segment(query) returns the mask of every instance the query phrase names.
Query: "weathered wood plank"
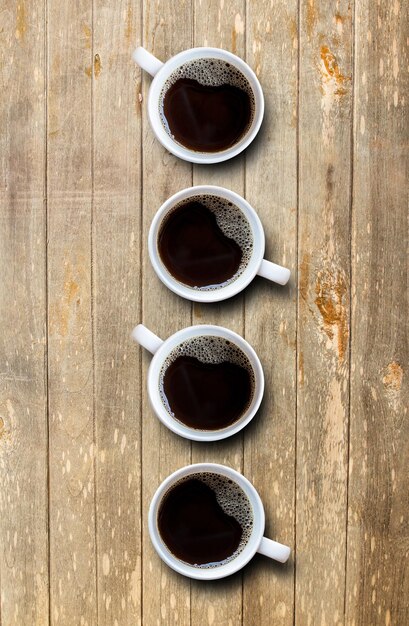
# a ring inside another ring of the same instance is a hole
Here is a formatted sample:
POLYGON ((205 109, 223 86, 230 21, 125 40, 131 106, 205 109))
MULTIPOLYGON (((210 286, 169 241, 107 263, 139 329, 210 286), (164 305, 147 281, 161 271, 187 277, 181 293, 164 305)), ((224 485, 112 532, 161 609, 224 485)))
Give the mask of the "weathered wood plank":
POLYGON ((94 59, 93 86, 94 186, 93 211, 93 267, 95 343, 95 383, 97 520, 96 533, 98 568, 98 624, 141 624, 141 422, 141 395, 140 358, 130 339, 131 330, 136 321, 141 301, 140 283, 141 217, 141 127, 140 80, 135 80, 136 70, 131 57, 136 40, 141 36, 141 7, 138 2, 125 0, 107 6, 105 2, 94 0, 94 22, 92 55, 94 59))
MULTIPOLYGON (((194 46, 210 46, 223 48, 245 58, 245 0, 237 0, 228 3, 218 2, 209 3, 203 11, 203 2, 196 0, 194 4, 194 46)), ((217 625, 240 624, 242 620, 242 573, 225 580, 204 583, 192 582, 191 615, 192 624, 199 625, 212 624, 217 625)), ((244 334, 244 320, 243 295, 239 295, 231 300, 209 305, 193 304, 192 317, 194 324, 209 323, 227 327, 242 335, 244 334)), ((244 156, 241 155, 235 159, 211 166, 194 165, 193 170, 193 185, 210 184, 226 187, 244 196, 244 156)), ((225 464, 239 471, 243 470, 243 434, 218 443, 199 444, 195 441, 192 445, 192 462, 202 462, 206 461, 225 464)))
MULTIPOLYGON (((297 3, 293 1, 271 3, 261 0, 247 3, 247 60, 256 72, 263 87, 266 103, 265 119, 259 137, 246 154, 246 197, 259 214, 266 232, 266 257, 292 269, 291 283, 285 288, 276 286, 258 278, 245 294, 245 336, 258 352, 264 368, 266 383, 263 406, 255 422, 245 434, 244 472, 258 490, 264 503, 266 514, 266 535, 293 546, 294 542, 294 484, 296 385, 296 327, 297 175, 297 114, 298 66, 297 3)), ((244 624, 293 624, 293 579, 294 563, 292 558, 286 566, 275 564, 264 557, 256 557, 244 575, 244 624)))
POLYGON ((307 0, 301 3, 300 26, 299 175, 299 272, 298 348, 297 497, 296 501, 297 549, 296 604, 295 609, 296 623, 342 623, 344 610, 347 487, 347 449, 349 398, 349 372, 350 208, 350 168, 352 81, 352 19, 350 2, 342 1, 333 6, 316 0, 307 0))
POLYGON ((409 578, 408 557, 409 535, 408 498, 409 432, 407 416, 409 404, 408 363, 408 204, 407 183, 409 175, 408 147, 409 143, 407 97, 409 84, 407 70, 408 57, 409 7, 407 3, 379 3, 357 0, 355 16, 355 112, 354 180, 352 226, 353 240, 352 269, 353 282, 352 297, 351 398, 350 461, 346 608, 346 623, 356 625, 377 624, 396 625, 409 623, 409 578))
POLYGON ((0 13, 0 122, 0 257, 1 261, 0 304, 3 338, 0 355, 0 624, 120 624, 327 624, 406 624, 409 620, 407 477, 408 454, 407 237, 408 126, 406 121, 408 5, 355 0, 355 79, 352 75, 352 5, 342 0, 331 6, 320 0, 301 1, 300 68, 298 64, 297 2, 182 0, 176 7, 164 2, 80 0, 76 3, 6 2, 0 13), (156 557, 147 532, 147 511, 153 491, 167 474, 186 463, 204 460, 223 462, 240 470, 254 482, 266 505, 267 533, 297 547, 295 581, 293 561, 283 568, 257 556, 242 574, 213 585, 195 583, 174 574, 156 557), (149 405, 145 389, 149 357, 130 344, 130 328, 140 320, 164 337, 190 323, 218 323, 244 334, 260 355, 266 374, 266 396, 258 417, 241 435, 220 444, 191 445, 160 426, 149 405), (190 184, 217 183, 245 195, 260 215, 266 230, 267 254, 294 269, 290 288, 276 288, 260 280, 232 301, 210 306, 191 305, 170 293, 156 278, 147 256, 147 232, 154 212, 169 195, 190 184), (154 139, 145 111, 150 79, 131 64, 130 51, 140 42, 163 59, 191 45, 218 45, 245 57, 260 77, 266 96, 266 119, 259 138, 243 157, 212 167, 191 166, 168 155, 154 139), (297 194, 297 90, 300 94, 299 141, 299 278, 298 343, 296 338, 297 194), (351 146, 352 98, 354 103, 352 254, 350 258, 351 146), (48 549, 48 506, 47 355, 49 376, 50 553, 48 549), (350 432, 349 427, 349 340, 351 344, 350 432), (295 449, 296 393, 298 397, 298 441, 295 449), (48 154, 48 211, 45 203, 47 150, 48 154), (348 324, 351 287, 353 324, 348 324), (349 441, 349 492, 347 496, 348 435, 349 441))
POLYGON ((0 81, 2 93, 0 101, 0 314, 2 337, 0 352, 0 623, 6 625, 28 623, 35 625, 48 624, 48 478, 46 304, 46 209, 45 202, 45 35, 44 2, 4 2, 0 14, 0 81))
MULTIPOLYGON (((147 515, 150 502, 154 492, 164 478, 173 471, 191 461, 191 447, 189 442, 175 435, 159 423, 151 408, 146 391, 146 380, 150 357, 142 353, 142 377, 137 382, 142 389, 142 500, 143 532, 142 565, 143 623, 190 624, 190 581, 175 573, 162 562, 152 547, 147 527, 147 515)), ((142 320, 134 319, 144 323, 163 339, 191 323, 191 305, 168 290, 155 275, 148 258, 147 237, 151 221, 156 211, 167 198, 177 191, 192 184, 192 167, 166 152, 155 138, 149 124, 146 108, 149 87, 151 79, 145 74, 142 79, 143 169, 142 226, 142 320)), ((179 2, 176 11, 174 5, 165 1, 151 2, 145 0, 143 10, 143 45, 160 59, 164 60, 192 45, 192 10, 190 0, 179 2)))
POLYGON ((91 125, 92 23, 92 6, 89 0, 73 3, 50 3, 48 9, 48 297, 50 447, 50 567, 51 619, 60 624, 97 623, 95 539, 94 442, 92 304, 91 251, 92 141, 91 125))

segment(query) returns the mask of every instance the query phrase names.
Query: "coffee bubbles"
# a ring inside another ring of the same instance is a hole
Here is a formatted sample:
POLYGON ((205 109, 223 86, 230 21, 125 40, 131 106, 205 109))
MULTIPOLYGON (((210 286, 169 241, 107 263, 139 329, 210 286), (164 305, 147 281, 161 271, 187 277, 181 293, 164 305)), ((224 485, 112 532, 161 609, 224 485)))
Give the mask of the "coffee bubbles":
POLYGON ((162 222, 158 236, 158 250, 161 260, 168 271, 176 280, 196 290, 211 291, 223 288, 238 278, 247 267, 253 252, 253 238, 250 223, 242 211, 233 203, 222 197, 209 194, 188 197, 171 209, 162 222))
POLYGON ((246 77, 231 63, 213 58, 199 58, 183 64, 170 75, 164 84, 159 99, 159 113, 163 126, 170 137, 188 149, 200 152, 216 152, 226 150, 238 142, 248 131, 254 118, 255 106, 255 99, 253 91, 246 77))
POLYGON ((247 545, 253 529, 253 512, 249 499, 239 485, 231 479, 220 474, 209 472, 202 472, 184 477, 173 485, 163 497, 158 513, 158 528, 161 538, 175 557, 198 568, 213 568, 226 564, 238 556, 247 545))
POLYGON ((255 383, 255 376, 253 368, 246 354, 233 343, 221 337, 207 336, 194 337, 183 342, 171 351, 162 366, 159 381, 159 391, 164 406, 171 416, 189 427, 201 430, 217 430, 227 427, 240 419, 247 411, 254 397, 255 383))

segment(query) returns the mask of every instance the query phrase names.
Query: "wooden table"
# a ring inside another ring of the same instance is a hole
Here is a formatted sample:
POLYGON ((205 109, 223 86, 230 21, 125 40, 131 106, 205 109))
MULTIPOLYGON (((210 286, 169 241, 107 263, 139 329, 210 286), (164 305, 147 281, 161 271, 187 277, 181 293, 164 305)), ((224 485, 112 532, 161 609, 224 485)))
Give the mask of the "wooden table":
POLYGON ((333 624, 403 626, 409 624, 408 395, 407 297, 408 53, 408 3, 401 0, 299 0, 144 1, 130 0, 3 0, 0 12, 0 227, 2 339, 0 377, 0 625, 108 625, 327 625, 333 624), (241 333, 258 350, 266 375, 266 395, 259 415, 243 434, 216 445, 189 444, 161 426, 149 406, 145 386, 149 357, 130 342, 131 328, 141 320, 162 338, 191 323, 217 323, 241 333), (292 546, 294 556, 285 567, 258 556, 241 574, 215 584, 197 584, 174 573, 155 555, 147 531, 147 508, 158 483, 177 467, 204 460, 222 462, 242 471, 258 488, 266 507, 266 533, 292 546), (156 278, 147 255, 147 232, 155 211, 173 192, 196 183, 220 184, 243 194, 260 214, 266 231, 268 257, 293 269, 289 287, 275 287, 260 279, 231 302, 210 306, 193 305, 169 292, 156 278), (141 42, 162 60, 192 45, 221 46, 245 58, 259 76, 266 98, 266 116, 260 135, 244 156, 214 167, 195 167, 168 154, 154 138, 145 112, 150 80, 130 60, 134 45, 141 42))

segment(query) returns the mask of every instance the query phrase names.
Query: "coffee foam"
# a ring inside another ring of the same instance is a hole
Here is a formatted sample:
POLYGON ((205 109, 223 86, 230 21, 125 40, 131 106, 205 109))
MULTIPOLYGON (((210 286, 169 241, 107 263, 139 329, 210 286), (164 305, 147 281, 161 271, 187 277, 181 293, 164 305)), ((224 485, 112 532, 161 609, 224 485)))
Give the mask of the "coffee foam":
MULTIPOLYGON (((171 74, 166 81, 162 89, 159 100, 159 111, 162 123, 169 136, 174 140, 164 113, 164 100, 167 90, 179 79, 190 79, 195 80, 201 84, 207 86, 218 86, 226 84, 237 87, 246 92, 249 97, 251 105, 251 112, 250 121, 248 127, 251 126, 254 117, 255 105, 255 99, 254 94, 249 82, 242 72, 233 65, 221 59, 209 58, 200 58, 188 62, 182 65, 171 74)), ((243 133, 247 133, 248 128, 243 133)))
POLYGON ((244 352, 233 343, 221 337, 211 336, 197 336, 185 341, 180 344, 170 352, 161 368, 159 380, 159 390, 162 402, 170 415, 175 419, 177 419, 171 410, 164 389, 164 379, 166 371, 170 364, 176 360, 179 356, 188 356, 193 357, 204 363, 218 364, 226 361, 240 366, 246 369, 250 375, 252 390, 251 402, 254 396, 255 380, 255 376, 253 368, 248 358, 244 352))
POLYGON ((220 562, 204 564, 196 564, 192 567, 203 569, 209 569, 218 567, 231 561, 239 555, 245 548, 250 538, 253 528, 254 519, 253 512, 250 501, 241 487, 231 479, 223 475, 209 472, 200 472, 202 473, 191 474, 181 479, 169 488, 169 490, 165 493, 164 498, 178 485, 189 480, 194 479, 199 480, 208 486, 215 494, 218 503, 226 514, 234 517, 239 524, 242 530, 242 535, 240 543, 235 552, 226 559, 220 562))
POLYGON ((225 236, 234 240, 240 247, 242 254, 242 258, 238 269, 232 277, 220 284, 201 287, 190 287, 198 291, 213 291, 225 287, 237 279, 245 270, 251 258, 253 251, 253 240, 251 227, 247 218, 241 210, 234 204, 226 199, 215 195, 206 194, 191 196, 182 201, 172 208, 165 218, 163 226, 166 224, 166 219, 175 211, 181 207, 192 202, 198 202, 204 206, 215 215, 216 221, 219 227, 225 236))

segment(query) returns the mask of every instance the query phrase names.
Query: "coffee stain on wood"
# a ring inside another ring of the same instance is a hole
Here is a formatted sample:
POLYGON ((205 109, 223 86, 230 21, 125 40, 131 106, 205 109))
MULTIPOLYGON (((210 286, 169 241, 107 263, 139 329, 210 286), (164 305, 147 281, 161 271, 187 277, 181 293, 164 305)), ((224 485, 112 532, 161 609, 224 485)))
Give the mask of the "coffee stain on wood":
POLYGON ((299 356, 299 363, 298 367, 299 371, 299 382, 300 386, 303 386, 304 384, 304 355, 302 351, 300 351, 299 356))
MULTIPOLYGON (((3 418, 1 416, 0 419, 0 444, 3 443, 6 445, 11 443, 13 439, 10 428, 6 428, 6 424, 3 418)), ((10 408, 12 406, 10 400, 7 400, 7 409, 9 410, 9 414, 14 416, 14 411, 13 409, 13 413, 11 413, 10 408)))
POLYGON ((388 364, 384 371, 385 372, 382 381, 386 389, 393 392, 398 392, 401 388, 403 377, 403 369, 399 363, 395 361, 388 364))
POLYGON ((93 74, 95 78, 98 78, 102 70, 102 66, 101 61, 99 54, 95 54, 93 66, 87 66, 84 71, 86 75, 91 79, 93 74))
POLYGON ((345 26, 347 30, 351 29, 352 13, 351 5, 349 2, 346 8, 346 12, 343 16, 338 10, 335 14, 334 21, 337 28, 338 36, 333 35, 335 41, 341 42, 343 37, 344 28, 345 26))
MULTIPOLYGON (((12 437, 10 428, 6 428, 6 424, 3 418, 1 416, 0 418, 0 443, 5 442, 9 442, 9 444, 12 440, 12 437)), ((12 408, 11 402, 8 398, 7 403, 7 407, 9 411, 10 414, 14 415, 14 411, 12 408)))
POLYGON ((94 61, 94 74, 95 78, 98 78, 102 70, 102 67, 100 58, 99 54, 95 54, 94 61))
POLYGON ((343 25, 345 19, 341 14, 337 12, 335 15, 335 21, 338 27, 339 26, 343 25))
POLYGON ((317 13, 314 0, 309 0, 307 5, 306 14, 306 25, 307 33, 309 40, 313 35, 314 31, 317 20, 317 13))
POLYGON ((79 288, 78 284, 73 280, 69 278, 64 285, 64 293, 68 304, 70 305, 73 301, 75 297, 78 292, 79 288))
POLYGON ((320 46, 320 58, 317 66, 321 79, 320 90, 322 95, 321 106, 323 114, 322 137, 324 145, 328 147, 335 141, 335 134, 334 117, 332 109, 335 105, 340 106, 340 98, 348 94, 348 87, 351 81, 351 77, 344 75, 334 54, 327 45, 320 46))
POLYGON ((322 77, 325 82, 334 82, 338 88, 333 92, 337 95, 344 95, 346 92, 344 85, 352 80, 350 76, 345 76, 341 71, 339 65, 335 56, 328 46, 321 46, 320 51, 320 55, 322 63, 321 66, 321 73, 322 77))
POLYGON ((304 301, 308 301, 309 280, 310 266, 310 262, 311 254, 306 251, 303 255, 300 265, 300 271, 299 286, 300 294, 304 301))
POLYGON ((288 24, 289 22, 289 30, 290 36, 292 40, 294 49, 297 45, 298 41, 298 27, 296 19, 292 18, 290 18, 288 24))
POLYGON ((349 334, 348 323, 348 315, 345 301, 347 294, 347 288, 345 278, 338 272, 335 278, 328 272, 324 273, 320 272, 317 279, 315 289, 316 296, 315 303, 321 315, 323 322, 323 328, 330 340, 336 339, 338 354, 340 362, 344 360, 347 347, 349 334))
POLYGON ((68 334, 69 319, 73 311, 74 300, 76 308, 80 303, 80 299, 79 295, 80 287, 74 276, 75 272, 71 263, 68 263, 65 268, 64 277, 63 294, 59 301, 55 304, 50 306, 50 313, 49 317, 50 321, 50 333, 57 331, 63 338, 68 334))
POLYGON ((85 23, 83 23, 82 26, 82 31, 84 35, 85 39, 85 48, 87 49, 91 49, 92 36, 92 32, 89 26, 85 23))
POLYGON ((132 6, 129 4, 127 8, 126 14, 125 25, 125 39, 128 45, 132 44, 133 42, 134 37, 133 30, 133 13, 132 6))
POLYGON ((27 19, 26 10, 23 0, 17 4, 16 25, 15 36, 19 40, 23 42, 27 28, 27 19))

